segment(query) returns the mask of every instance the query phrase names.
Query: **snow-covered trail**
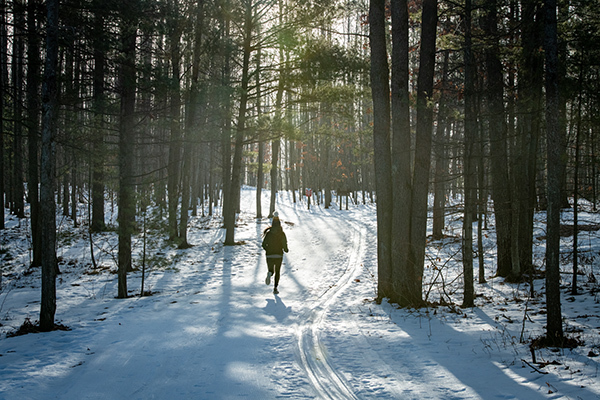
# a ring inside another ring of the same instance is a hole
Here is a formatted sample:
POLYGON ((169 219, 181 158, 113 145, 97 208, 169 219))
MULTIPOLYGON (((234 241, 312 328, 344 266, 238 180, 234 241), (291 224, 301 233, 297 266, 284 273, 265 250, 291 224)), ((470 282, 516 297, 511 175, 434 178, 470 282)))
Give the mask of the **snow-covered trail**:
POLYGON ((298 357, 304 370, 309 377, 312 384, 319 396, 326 399, 357 399, 352 389, 342 374, 337 371, 330 361, 327 351, 320 339, 320 331, 325 321, 326 314, 332 302, 339 301, 338 296, 346 289, 359 270, 364 253, 365 243, 364 227, 349 220, 341 222, 337 217, 322 230, 329 234, 333 231, 337 234, 341 233, 346 236, 345 241, 354 245, 349 250, 344 246, 339 246, 346 249, 347 259, 339 260, 345 269, 338 277, 337 281, 316 300, 309 304, 307 309, 301 314, 298 332, 298 357))

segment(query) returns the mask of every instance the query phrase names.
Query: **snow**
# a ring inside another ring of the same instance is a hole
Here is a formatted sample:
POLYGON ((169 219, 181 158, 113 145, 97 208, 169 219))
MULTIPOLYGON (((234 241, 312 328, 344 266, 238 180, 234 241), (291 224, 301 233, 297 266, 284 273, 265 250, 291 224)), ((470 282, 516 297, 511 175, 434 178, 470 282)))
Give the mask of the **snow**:
MULTIPOLYGON (((76 229, 68 219, 59 219, 61 271, 57 281, 57 322, 71 329, 9 337, 28 317, 34 323, 39 317, 40 271, 29 269, 30 247, 26 220, 19 220, 6 214, 7 229, 0 231, 3 277, 0 305, 0 399, 315 399, 600 399, 599 361, 600 345, 600 290, 591 275, 599 276, 599 231, 581 231, 579 238, 583 261, 579 278, 581 296, 569 295, 571 237, 563 237, 562 304, 567 335, 583 342, 575 349, 537 349, 535 364, 528 343, 543 334, 545 321, 543 279, 535 281, 535 297, 530 297, 528 284, 509 284, 495 277, 493 229, 485 232, 486 284, 476 284, 476 308, 461 309, 462 266, 459 253, 460 213, 447 216, 448 239, 429 243, 423 288, 430 301, 449 305, 414 310, 400 309, 388 303, 376 304, 376 221, 374 204, 350 205, 350 210, 328 209, 291 200, 291 193, 279 192, 277 206, 291 250, 284 258, 278 296, 265 284, 266 264, 259 237, 270 221, 255 219, 255 191, 244 187, 235 246, 223 246, 224 234, 219 216, 190 218, 189 240, 193 247, 181 251, 163 240, 165 233, 150 229, 147 241, 145 290, 153 295, 141 297, 141 271, 128 274, 129 299, 117 299, 115 232, 94 235, 96 270, 92 266, 85 224, 76 229)), ((535 265, 543 265, 544 241, 537 238, 544 233, 544 215, 536 215, 535 265)), ((143 235, 135 236, 134 263, 139 268, 142 259, 143 235)), ((585 223, 598 223, 598 214, 584 211, 579 216, 585 223)), ((264 192, 263 205, 268 204, 268 192, 264 192)), ((564 212, 563 221, 569 222, 569 212, 564 212)), ((114 224, 114 214, 106 215, 114 224)))

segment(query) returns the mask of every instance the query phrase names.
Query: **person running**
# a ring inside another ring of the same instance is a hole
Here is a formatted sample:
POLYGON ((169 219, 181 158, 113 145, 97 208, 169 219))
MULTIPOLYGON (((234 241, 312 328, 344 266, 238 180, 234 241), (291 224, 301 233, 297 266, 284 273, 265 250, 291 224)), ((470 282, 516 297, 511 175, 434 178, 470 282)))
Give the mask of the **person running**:
POLYGON ((278 285, 280 278, 280 273, 283 257, 283 252, 288 252, 287 239, 285 234, 282 229, 280 220, 277 212, 275 212, 273 218, 271 226, 266 229, 263 234, 262 248, 266 250, 266 255, 268 271, 265 281, 266 285, 270 285, 271 278, 274 274, 274 286, 273 293, 278 294, 278 285))

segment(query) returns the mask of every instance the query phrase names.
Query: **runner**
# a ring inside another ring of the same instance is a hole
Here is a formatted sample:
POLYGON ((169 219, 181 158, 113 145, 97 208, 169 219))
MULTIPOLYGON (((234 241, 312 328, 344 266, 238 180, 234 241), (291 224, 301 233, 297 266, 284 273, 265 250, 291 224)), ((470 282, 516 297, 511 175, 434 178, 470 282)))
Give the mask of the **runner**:
POLYGON ((288 252, 287 239, 285 234, 282 229, 280 220, 276 211, 273 216, 272 225, 264 231, 263 235, 262 248, 266 250, 266 255, 268 271, 265 281, 266 285, 270 285, 271 277, 275 275, 273 294, 278 294, 278 285, 280 278, 280 273, 283 256, 283 252, 288 252))

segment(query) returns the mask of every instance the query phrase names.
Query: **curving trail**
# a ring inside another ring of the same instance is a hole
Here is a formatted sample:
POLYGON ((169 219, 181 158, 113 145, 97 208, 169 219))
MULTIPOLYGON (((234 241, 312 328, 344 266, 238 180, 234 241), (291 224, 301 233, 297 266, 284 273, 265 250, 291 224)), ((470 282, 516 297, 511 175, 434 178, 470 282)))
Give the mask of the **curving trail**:
POLYGON ((329 307, 349 285, 352 281, 358 270, 365 246, 364 232, 356 223, 349 223, 354 227, 351 231, 354 238, 350 241, 361 245, 357 248, 353 248, 346 262, 346 269, 335 284, 321 296, 315 303, 311 305, 309 310, 305 311, 300 318, 302 322, 297 331, 298 341, 298 353, 301 363, 317 393, 323 398, 332 399, 358 399, 344 376, 336 370, 329 358, 326 350, 319 337, 319 332, 322 327, 329 307))
MULTIPOLYGON (((328 313, 333 305, 338 301, 361 271, 366 245, 366 229, 346 213, 341 214, 333 210, 319 209, 322 221, 315 226, 296 227, 307 237, 311 237, 307 252, 320 255, 324 258, 328 258, 330 265, 326 266, 329 282, 316 281, 315 286, 320 291, 315 300, 306 299, 304 310, 298 315, 298 325, 296 331, 296 358, 318 397, 326 399, 358 399, 351 384, 337 368, 329 355, 330 353, 321 339, 327 320, 328 313), (326 257, 321 254, 323 246, 331 251, 326 257)), ((298 215, 307 212, 293 207, 283 209, 284 215, 291 216, 292 212, 298 215)), ((309 257, 308 263, 312 268, 318 257, 309 257)))

